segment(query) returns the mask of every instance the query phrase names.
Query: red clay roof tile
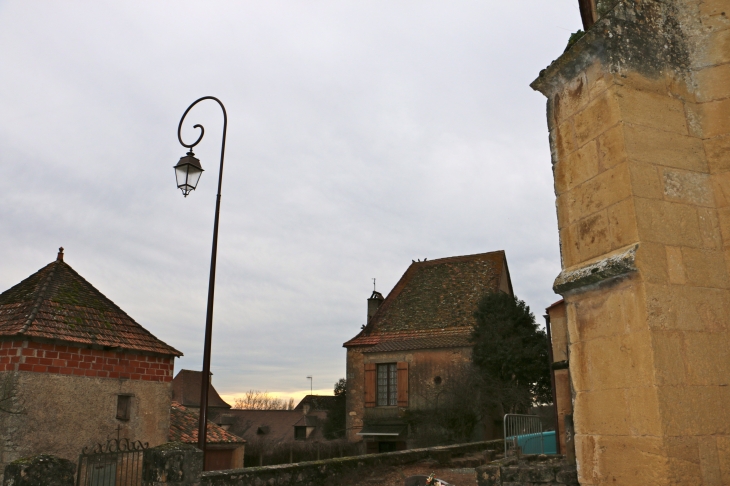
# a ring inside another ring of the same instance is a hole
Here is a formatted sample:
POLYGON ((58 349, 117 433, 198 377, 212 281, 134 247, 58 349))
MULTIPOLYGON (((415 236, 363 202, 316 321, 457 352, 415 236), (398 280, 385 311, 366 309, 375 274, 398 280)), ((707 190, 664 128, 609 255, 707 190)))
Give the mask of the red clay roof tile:
POLYGON ((398 350, 469 346, 468 337, 474 323, 473 314, 480 298, 490 292, 498 292, 504 275, 510 292, 512 291, 504 250, 481 254, 453 257, 421 262, 411 264, 399 281, 380 306, 363 330, 354 338, 344 343, 343 347, 360 346, 376 346, 368 350, 398 350))
POLYGON ((0 295, 0 338, 38 338, 63 341, 81 345, 97 345, 106 347, 146 352, 170 356, 182 356, 181 352, 158 339, 136 322, 83 278, 62 260, 56 260, 0 295))
MULTIPOLYGON (((174 400, 171 405, 170 420, 169 441, 176 441, 193 444, 197 444, 198 440, 199 412, 188 410, 188 409, 174 400)), ((221 427, 209 421, 208 420, 207 424, 206 443, 211 444, 240 443, 246 443, 244 439, 225 430, 221 427)))

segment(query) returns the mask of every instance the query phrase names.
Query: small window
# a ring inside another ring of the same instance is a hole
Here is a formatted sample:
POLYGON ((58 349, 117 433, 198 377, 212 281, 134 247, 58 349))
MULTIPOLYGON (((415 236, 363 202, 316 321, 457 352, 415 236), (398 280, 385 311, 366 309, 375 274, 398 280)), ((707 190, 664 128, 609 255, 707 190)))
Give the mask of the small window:
POLYGON ((294 434, 295 432, 295 440, 304 440, 308 437, 307 436, 306 426, 295 426, 294 429, 295 429, 294 434))
POLYGON ((389 363, 387 364, 377 364, 377 406, 397 406, 397 368, 396 363, 389 363))
POLYGON ((126 421, 130 419, 131 411, 131 403, 132 395, 118 395, 117 408, 117 412, 116 417, 118 420, 122 420, 126 421))

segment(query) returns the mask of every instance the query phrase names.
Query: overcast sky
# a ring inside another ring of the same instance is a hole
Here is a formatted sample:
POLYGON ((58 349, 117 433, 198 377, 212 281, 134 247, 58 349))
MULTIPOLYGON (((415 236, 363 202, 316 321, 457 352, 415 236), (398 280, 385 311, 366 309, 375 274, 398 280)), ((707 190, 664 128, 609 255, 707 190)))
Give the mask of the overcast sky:
POLYGON ((179 118, 190 103, 204 95, 218 96, 227 107, 229 122, 221 217, 212 365, 215 387, 228 398, 252 388, 299 396, 310 388, 306 375, 314 375, 314 390, 331 393, 334 382, 345 374, 344 342, 360 331, 374 276, 379 290, 388 293, 413 260, 506 250, 515 293, 529 304, 541 323, 544 308, 558 298, 550 289, 560 265, 544 98, 528 85, 563 50, 571 33, 581 28, 577 0, 451 1, 210 1, 38 2, 0 1, 0 289, 9 288, 53 260, 60 245, 66 248, 66 262, 151 332, 185 354, 175 369, 200 369, 222 118, 215 102, 200 103, 188 116, 184 133, 194 141, 194 123, 205 125, 205 137, 195 151, 206 170, 196 191, 185 199, 176 187, 172 167, 185 152, 175 137, 179 118))

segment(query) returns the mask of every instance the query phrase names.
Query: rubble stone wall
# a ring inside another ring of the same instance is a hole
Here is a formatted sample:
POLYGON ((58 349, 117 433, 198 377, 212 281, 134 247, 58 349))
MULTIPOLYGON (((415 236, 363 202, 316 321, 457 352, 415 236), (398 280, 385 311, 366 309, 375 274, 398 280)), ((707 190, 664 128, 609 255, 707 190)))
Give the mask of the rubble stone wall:
POLYGON ((502 450, 503 440, 490 441, 420 449, 414 449, 403 451, 332 459, 319 461, 223 471, 203 472, 200 486, 248 486, 252 485, 287 486, 295 484, 305 486, 320 486, 324 484, 345 484, 342 479, 354 474, 363 476, 368 474, 369 469, 380 466, 395 466, 409 464, 429 459, 447 463, 452 456, 488 450, 502 450))

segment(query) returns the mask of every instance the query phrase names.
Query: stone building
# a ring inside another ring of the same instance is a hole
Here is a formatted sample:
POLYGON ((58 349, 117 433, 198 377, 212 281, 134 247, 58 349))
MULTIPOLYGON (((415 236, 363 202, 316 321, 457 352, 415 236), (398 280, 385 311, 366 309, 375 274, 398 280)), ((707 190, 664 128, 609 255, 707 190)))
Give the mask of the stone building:
MULTIPOLYGON (((504 251, 494 252, 412 263, 385 300, 375 291, 368 301, 368 322, 361 332, 343 345, 347 350, 347 436, 350 441, 366 441, 367 452, 383 452, 406 449, 414 444, 403 417, 407 411, 432 410, 443 388, 471 362, 470 336, 474 322, 473 314, 479 299, 488 293, 500 291, 512 294, 512 286, 504 251)), ((482 430, 474 432, 478 438, 491 438, 499 433, 491 421, 486 421, 482 430)))
POLYGON ((554 395, 555 428, 556 432, 558 453, 566 454, 566 440, 565 417, 572 414, 572 394, 568 356, 568 339, 567 320, 565 302, 561 299, 546 309, 548 333, 551 349, 552 362, 551 367, 554 395))
POLYGON ((701 485, 730 484, 730 169, 730 0, 667 0, 663 1, 613 0, 581 0, 586 34, 541 73, 531 86, 548 97, 547 111, 563 269, 553 287, 565 300, 577 464, 581 484, 662 485, 701 485))
POLYGON ((12 460, 40 453, 49 453, 75 461, 83 448, 119 436, 148 443, 152 446, 166 442, 170 426, 169 417, 174 358, 183 355, 148 332, 65 263, 62 248, 56 260, 0 295, 0 385, 0 391, 10 396, 0 413, 0 471, 12 460))

